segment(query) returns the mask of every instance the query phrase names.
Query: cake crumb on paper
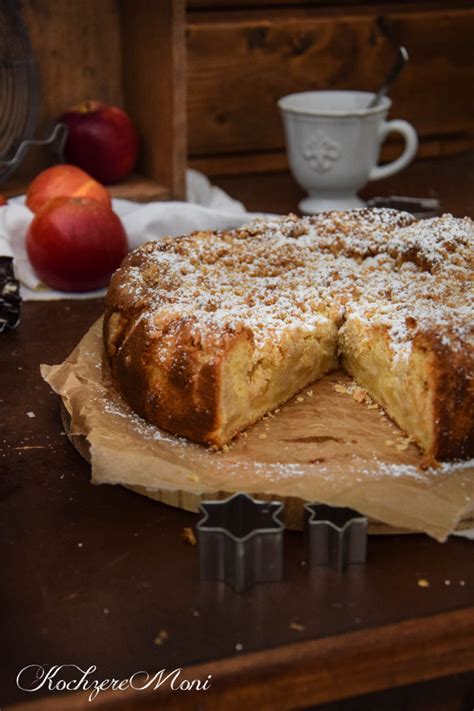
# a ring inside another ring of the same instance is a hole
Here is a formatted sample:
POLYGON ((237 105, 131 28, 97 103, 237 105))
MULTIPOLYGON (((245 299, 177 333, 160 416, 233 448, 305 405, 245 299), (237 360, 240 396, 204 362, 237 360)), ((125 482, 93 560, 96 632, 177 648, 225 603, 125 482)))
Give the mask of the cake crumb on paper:
POLYGON ((411 437, 399 437, 397 440, 396 448, 398 452, 402 452, 407 450, 410 445, 412 441, 411 437))
POLYGON ((367 397, 367 391, 359 386, 355 387, 352 393, 353 398, 357 403, 361 403, 365 401, 367 397))
POLYGON ((182 540, 186 543, 192 545, 196 545, 197 541, 195 534, 192 528, 193 527, 184 527, 182 531, 182 540))
POLYGON ((305 626, 301 624, 296 622, 292 622, 289 626, 290 629, 297 631, 301 631, 305 630, 305 626))
POLYGON ((161 629, 156 637, 155 636, 154 643, 155 645, 160 646, 168 639, 168 633, 166 630, 162 629, 162 631, 161 629))

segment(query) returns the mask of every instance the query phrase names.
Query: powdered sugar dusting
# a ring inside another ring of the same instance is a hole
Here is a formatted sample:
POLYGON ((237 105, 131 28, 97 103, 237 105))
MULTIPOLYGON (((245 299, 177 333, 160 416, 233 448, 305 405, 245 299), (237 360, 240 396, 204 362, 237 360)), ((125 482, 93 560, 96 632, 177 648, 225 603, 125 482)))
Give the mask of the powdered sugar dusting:
POLYGON ((114 280, 132 308, 146 308, 148 329, 158 332, 165 322, 186 318, 195 326, 196 335, 204 343, 208 338, 215 342, 226 329, 232 332, 244 328, 251 330, 257 348, 266 347, 288 329, 315 333, 329 321, 340 325, 345 318, 357 318, 385 329, 398 356, 408 358, 414 337, 422 332, 436 333, 441 343, 458 349, 466 339, 472 337, 474 294, 472 287, 472 260, 473 222, 467 218, 460 220, 449 215, 417 222, 408 214, 386 209, 373 209, 298 218, 294 216, 255 223, 231 232, 202 233, 163 242, 150 242, 132 253, 114 280))

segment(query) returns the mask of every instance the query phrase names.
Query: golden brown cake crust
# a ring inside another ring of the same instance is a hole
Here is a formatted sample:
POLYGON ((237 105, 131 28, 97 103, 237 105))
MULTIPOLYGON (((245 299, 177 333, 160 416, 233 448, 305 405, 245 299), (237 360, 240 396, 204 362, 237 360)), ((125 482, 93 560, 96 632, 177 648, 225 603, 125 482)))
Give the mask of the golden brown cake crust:
MULTIPOLYGON (((219 425, 218 401, 221 383, 218 375, 220 363, 238 342, 251 340, 248 330, 223 327, 214 340, 214 349, 206 353, 202 349, 197 320, 192 316, 181 316, 166 312, 155 329, 151 329, 149 321, 142 316, 154 306, 153 293, 140 296, 138 307, 129 290, 123 288, 123 277, 131 266, 144 270, 148 267, 147 249, 131 254, 113 277, 107 294, 104 327, 105 352, 113 376, 123 396, 135 412, 153 424, 197 442, 209 443, 211 434, 219 425), (167 356, 160 358, 160 351, 167 356)), ((166 251, 167 242, 159 246, 166 251)))
MULTIPOLYGON (((368 332, 384 333, 393 368, 408 373, 413 352, 429 353, 425 387, 430 389, 432 440, 427 454, 441 459, 474 456, 474 417, 472 315, 472 220, 458 220, 449 215, 416 223, 410 215, 390 210, 362 210, 345 213, 330 213, 299 219, 294 216, 257 223, 229 232, 200 232, 179 238, 147 243, 128 255, 112 279, 106 299, 104 326, 105 355, 118 388, 134 411, 152 423, 195 441, 221 446, 236 433, 225 419, 229 363, 239 363, 251 389, 282 368, 282 359, 291 357, 295 343, 320 342, 327 348, 344 348, 344 341, 336 334, 353 320, 368 332)), ((319 373, 337 365, 337 356, 328 353, 319 373)))

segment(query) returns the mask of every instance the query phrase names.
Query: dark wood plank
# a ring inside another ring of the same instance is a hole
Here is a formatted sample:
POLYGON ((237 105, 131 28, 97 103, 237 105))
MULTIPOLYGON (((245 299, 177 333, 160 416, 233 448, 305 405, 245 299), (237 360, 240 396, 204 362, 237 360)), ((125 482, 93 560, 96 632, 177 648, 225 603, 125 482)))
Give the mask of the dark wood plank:
MULTIPOLYGON (((186 5, 189 11, 198 10, 233 10, 263 8, 273 8, 282 6, 287 7, 293 6, 298 7, 303 7, 320 6, 326 10, 337 8, 343 12, 347 11, 347 7, 356 6, 363 7, 380 4, 380 0, 332 0, 289 0, 187 0, 186 5)), ((447 6, 446 0, 405 0, 404 5, 416 9, 423 5, 433 7, 447 6)), ((455 0, 449 3, 449 7, 458 6, 467 7, 471 0, 455 0)), ((392 5, 396 4, 392 1, 392 5)))
MULTIPOLYGON (((53 121, 67 109, 87 99, 97 99, 112 104, 123 105, 124 98, 122 93, 119 15, 116 0, 104 0, 99 3, 72 1, 57 3, 50 0, 26 0, 20 4, 31 40, 32 47, 38 63, 41 85, 40 113, 37 135, 42 138, 47 135, 53 121)), ((51 162, 51 155, 47 149, 34 148, 29 154, 19 171, 18 176, 32 176, 51 162)))
POLYGON ((185 12, 184 0, 168 0, 161 2, 150 2, 146 0, 120 0, 121 13, 124 89, 127 99, 127 106, 138 127, 142 137, 142 142, 139 167, 144 174, 162 184, 170 187, 172 196, 177 199, 183 198, 185 191, 186 123, 184 68, 185 57, 184 52, 185 12))
MULTIPOLYGON (((63 111, 87 99, 96 99, 124 107, 134 120, 141 138, 140 165, 136 169, 156 185, 164 187, 169 195, 179 198, 184 196, 186 140, 184 46, 185 19, 184 0, 168 0, 154 4, 143 0, 104 0, 100 2, 73 0, 58 3, 53 0, 26 0, 21 6, 39 68, 41 81, 41 105, 37 137, 46 136, 51 129, 51 125, 63 111)), ((15 190, 18 181, 28 180, 52 162, 52 155, 48 149, 33 148, 14 176, 3 189, 9 193, 15 190)), ((160 190, 151 191, 149 185, 140 195, 153 197, 165 194, 160 190)))
MULTIPOLYGON (((271 151, 259 151, 235 153, 189 158, 189 167, 202 172, 209 176, 236 176, 255 173, 271 173, 288 171, 288 161, 286 149, 271 151)), ((466 152, 474 147, 474 138, 458 135, 447 136, 427 137, 421 139, 417 153, 416 159, 429 158, 440 158, 466 152)), ((401 140, 389 138, 382 148, 380 156, 380 163, 391 161, 401 154, 403 147, 401 140)))
POLYGON ((379 30, 381 14, 393 38, 407 47, 411 61, 391 92, 394 103, 391 116, 406 119, 413 123, 422 139, 436 152, 440 137, 451 136, 443 147, 444 151, 473 144, 474 96, 467 88, 473 84, 472 37, 474 30, 474 8, 409 11, 399 5, 347 12, 342 16, 315 9, 274 10, 260 13, 248 12, 193 13, 189 16, 187 33, 188 73, 189 149, 193 159, 234 154, 262 154, 254 162, 252 170, 265 170, 274 153, 284 151, 282 126, 276 103, 279 97, 295 91, 332 88, 372 90, 377 87, 393 58, 393 49, 379 30))
MULTIPOLYGON (((156 690, 152 687, 141 691, 105 692, 94 701, 94 707, 104 711, 120 708, 155 709, 158 696, 160 707, 171 709, 195 708, 197 696, 200 710, 207 711, 218 708, 239 711, 244 707, 261 711, 286 710, 355 696, 368 692, 474 669, 474 607, 439 615, 402 622, 394 625, 290 645, 230 659, 220 660, 186 668, 186 679, 207 679, 210 674, 214 681, 209 690, 192 694, 178 693, 167 685, 156 690)), ((51 708, 67 708, 73 711, 83 711, 90 707, 87 692, 63 697, 51 706, 51 699, 16 706, 14 711, 46 711, 51 708)))
MULTIPOLYGON (((107 187, 110 194, 113 198, 118 198, 131 200, 142 203, 160 200, 168 200, 171 196, 171 190, 153 180, 137 175, 133 175, 123 181, 107 187)), ((8 184, 0 187, 1 194, 7 197, 17 196, 26 193, 30 181, 23 179, 15 179, 8 182, 8 184)))
MULTIPOLYGON (((441 159, 430 159, 417 161, 408 166, 404 171, 387 179, 369 183, 360 195, 366 199, 375 196, 403 195, 410 197, 434 197, 439 199, 441 210, 461 217, 467 215, 474 218, 474 152, 468 152, 459 156, 441 159)), ((242 201, 248 210, 272 212, 283 214, 295 210, 304 193, 288 172, 254 176, 244 175, 218 178, 213 181, 236 198, 242 201)))

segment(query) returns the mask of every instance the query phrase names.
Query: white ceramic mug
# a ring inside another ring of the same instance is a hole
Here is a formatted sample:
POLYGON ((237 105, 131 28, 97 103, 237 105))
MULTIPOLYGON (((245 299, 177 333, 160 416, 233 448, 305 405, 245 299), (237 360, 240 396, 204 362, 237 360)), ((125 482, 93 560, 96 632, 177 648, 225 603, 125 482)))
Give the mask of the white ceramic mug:
POLYGON ((309 195, 299 203, 300 211, 311 214, 325 210, 342 210, 363 207, 364 203, 355 195, 368 181, 387 177, 403 169, 415 156, 418 146, 417 134, 412 125, 403 120, 385 120, 391 105, 391 100, 384 96, 375 108, 366 108, 374 95, 368 92, 348 91, 310 91, 288 95, 279 100, 278 105, 283 115, 289 163, 294 177, 309 195), (377 166, 381 144, 390 132, 399 132, 405 138, 405 147, 401 156, 384 166, 377 166))

